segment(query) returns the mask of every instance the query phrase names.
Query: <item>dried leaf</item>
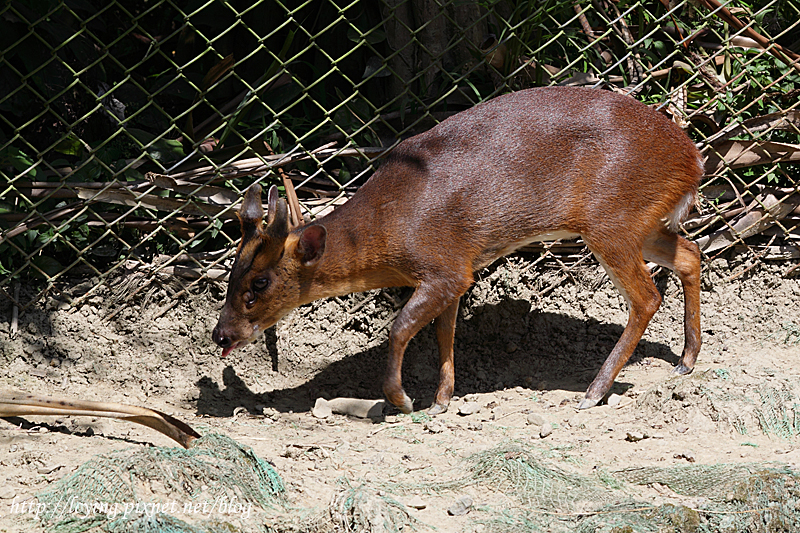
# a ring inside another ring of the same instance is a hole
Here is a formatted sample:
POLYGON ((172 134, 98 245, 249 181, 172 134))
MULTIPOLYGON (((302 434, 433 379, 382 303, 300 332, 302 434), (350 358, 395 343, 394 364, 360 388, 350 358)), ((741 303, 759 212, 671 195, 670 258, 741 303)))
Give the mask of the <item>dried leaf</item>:
POLYGON ((800 162, 800 145, 791 144, 768 141, 727 141, 714 145, 709 151, 705 164, 706 175, 713 175, 726 168, 734 169, 743 168, 765 164, 770 164, 782 162, 800 162))

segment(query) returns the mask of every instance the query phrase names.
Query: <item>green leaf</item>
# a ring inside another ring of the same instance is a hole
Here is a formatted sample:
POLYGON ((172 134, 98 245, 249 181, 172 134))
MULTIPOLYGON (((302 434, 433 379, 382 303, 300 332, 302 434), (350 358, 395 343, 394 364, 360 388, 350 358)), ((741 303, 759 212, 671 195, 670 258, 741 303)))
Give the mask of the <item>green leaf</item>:
POLYGON ((222 228, 223 225, 221 220, 219 219, 214 219, 211 224, 212 228, 210 232, 211 234, 211 238, 216 238, 222 228))
POLYGON ((185 156, 181 143, 175 140, 161 138, 155 141, 156 136, 142 130, 134 128, 129 128, 125 131, 141 144, 150 156, 157 161, 165 162, 174 160, 185 156))
MULTIPOLYGON (((57 274, 64 268, 58 261, 51 257, 45 256, 38 256, 31 260, 32 264, 34 265, 49 277, 55 276, 57 274)), ((42 277, 41 272, 35 271, 38 277, 42 277)))
POLYGON ((62 138, 60 142, 55 145, 53 149, 57 152, 67 155, 77 156, 81 156, 83 152, 83 145, 74 133, 70 132, 67 136, 62 138))
POLYGON ((29 156, 17 148, 12 146, 9 146, 1 151, 0 152, 0 166, 11 166, 17 171, 21 173, 27 171, 27 175, 34 177, 37 175, 37 168, 32 168, 35 162, 29 156))

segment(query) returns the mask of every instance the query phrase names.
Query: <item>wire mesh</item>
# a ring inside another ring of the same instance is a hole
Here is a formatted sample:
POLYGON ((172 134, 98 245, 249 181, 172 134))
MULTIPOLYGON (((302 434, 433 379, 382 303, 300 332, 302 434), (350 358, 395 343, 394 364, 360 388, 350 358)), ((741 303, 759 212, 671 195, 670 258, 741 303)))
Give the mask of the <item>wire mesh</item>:
MULTIPOLYGON (((4 30, 0 36, 0 297, 22 311, 48 293, 75 305, 112 280, 137 274, 142 281, 133 293, 146 291, 147 281, 164 275, 180 280, 176 295, 202 280, 223 278, 238 230, 234 212, 241 193, 253 180, 280 184, 279 171, 296 186, 305 217, 317 217, 344 202, 380 163, 379 156, 402 140, 459 111, 504 92, 542 85, 581 85, 624 92, 665 111, 695 139, 706 157, 706 175, 696 207, 683 227, 708 257, 745 252, 748 258, 739 275, 763 261, 797 259, 800 194, 797 183, 800 152, 800 5, 794 0, 717 1, 501 0, 429 0, 183 1, 11 0, 0 7, 4 30), (82 291, 65 291, 78 278, 92 282, 82 291)), ((561 269, 566 280, 577 266, 592 259, 579 242, 555 242, 528 247, 533 266, 561 269)))

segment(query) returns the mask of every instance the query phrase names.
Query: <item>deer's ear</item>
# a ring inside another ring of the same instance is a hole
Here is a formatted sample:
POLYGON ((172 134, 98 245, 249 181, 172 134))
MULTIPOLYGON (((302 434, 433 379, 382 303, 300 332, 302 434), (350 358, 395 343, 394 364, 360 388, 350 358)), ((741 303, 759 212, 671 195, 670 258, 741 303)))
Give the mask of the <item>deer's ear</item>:
POLYGON ((243 239, 247 240, 260 233, 263 220, 264 213, 261 201, 261 186, 257 183, 253 183, 247 190, 244 197, 242 205, 238 213, 239 220, 240 220, 243 239))
POLYGON ((300 258, 301 263, 305 266, 313 266, 321 259, 324 254, 327 234, 327 230, 323 225, 313 224, 303 228, 297 247, 297 252, 300 258))

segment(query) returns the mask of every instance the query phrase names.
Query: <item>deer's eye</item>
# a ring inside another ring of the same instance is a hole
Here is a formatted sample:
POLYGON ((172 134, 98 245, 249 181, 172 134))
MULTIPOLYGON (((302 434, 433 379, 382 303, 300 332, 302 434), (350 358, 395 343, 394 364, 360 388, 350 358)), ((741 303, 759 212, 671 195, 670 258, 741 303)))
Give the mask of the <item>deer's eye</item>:
POLYGON ((255 279, 252 283, 252 288, 254 292, 260 292, 265 290, 269 286, 270 282, 269 278, 259 278, 255 279))

